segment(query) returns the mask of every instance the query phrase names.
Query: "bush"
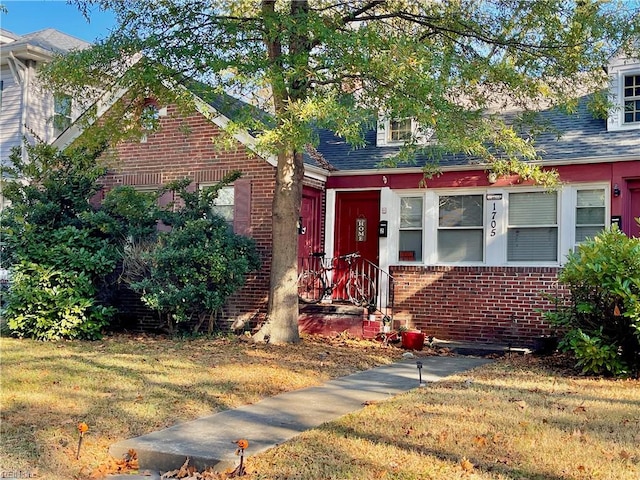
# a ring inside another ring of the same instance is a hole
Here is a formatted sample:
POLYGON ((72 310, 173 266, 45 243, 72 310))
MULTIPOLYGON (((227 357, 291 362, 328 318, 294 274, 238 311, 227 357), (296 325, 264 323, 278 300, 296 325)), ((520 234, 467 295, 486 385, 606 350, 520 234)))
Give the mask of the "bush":
POLYGON ((7 318, 7 326, 13 334, 19 337, 29 337, 41 340, 58 340, 64 338, 74 338, 95 339, 100 337, 102 329, 107 325, 114 309, 94 304, 96 289, 85 273, 46 267, 40 264, 25 262, 15 266, 13 280, 8 299, 7 318))
POLYGON ((556 312, 550 312, 545 317, 566 332, 560 346, 575 355, 584 373, 605 373, 620 375, 638 371, 640 364, 640 239, 629 238, 614 226, 580 245, 568 256, 568 260, 559 277, 559 281, 568 286, 570 297, 568 303, 556 312))
MULTIPOLYGON (((213 214, 211 205, 221 187, 240 177, 238 172, 233 172, 215 186, 204 190, 188 191, 189 180, 173 182, 156 193, 156 198, 168 189, 174 191, 180 201, 156 212, 157 220, 170 227, 169 231, 161 232, 132 227, 144 224, 136 209, 129 211, 118 209, 117 214, 122 218, 121 223, 130 226, 125 229, 126 242, 123 249, 125 253, 123 279, 140 295, 143 302, 158 313, 172 332, 178 323, 191 323, 195 334, 208 320, 208 331, 213 331, 216 314, 224 305, 228 297, 242 286, 248 273, 259 268, 260 260, 253 240, 234 234, 224 219, 213 214)), ((112 216, 115 212, 121 197, 126 196, 133 205, 144 202, 143 194, 121 189, 115 190, 105 198, 105 205, 112 216)))
POLYGON ((142 294, 141 298, 148 306, 164 314, 168 320, 172 320, 178 323, 192 320, 196 321, 196 332, 205 321, 209 319, 209 330, 213 329, 213 317, 218 310, 222 308, 228 297, 243 285, 247 273, 259 267, 259 260, 252 240, 233 234, 223 219, 216 217, 188 222, 182 227, 161 235, 158 242, 143 257, 149 266, 148 276, 137 282, 132 283, 132 288, 142 294))
POLYGON ((3 212, 1 225, 6 258, 12 271, 12 281, 6 297, 4 315, 11 333, 17 336, 49 340, 64 338, 96 339, 115 311, 98 301, 100 291, 105 285, 105 278, 114 272, 118 255, 117 245, 110 234, 103 229, 99 216, 91 205, 90 200, 100 188, 97 181, 105 170, 95 165, 100 152, 73 151, 65 154, 45 144, 27 147, 28 161, 24 162, 17 150, 11 155, 12 167, 2 169, 8 180, 2 193, 12 202, 3 212))

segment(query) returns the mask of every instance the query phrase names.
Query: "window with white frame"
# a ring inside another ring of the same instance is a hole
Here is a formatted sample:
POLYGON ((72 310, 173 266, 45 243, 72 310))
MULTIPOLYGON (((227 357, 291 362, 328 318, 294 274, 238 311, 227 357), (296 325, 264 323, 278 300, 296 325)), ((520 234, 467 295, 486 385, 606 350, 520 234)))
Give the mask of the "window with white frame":
POLYGON ((72 103, 72 98, 68 95, 59 93, 54 95, 54 114, 53 119, 54 135, 57 137, 71 125, 72 103))
POLYGON ((581 189, 576 191, 576 210, 575 243, 582 243, 585 239, 594 237, 605 228, 606 224, 605 189, 581 189))
POLYGON ((437 244, 437 256, 439 262, 482 262, 484 257, 484 211, 483 195, 452 195, 439 197, 437 244))
POLYGON ((233 186, 226 186, 219 189, 217 198, 214 200, 212 208, 213 213, 222 217, 231 225, 233 225, 234 218, 235 190, 233 186))
POLYGON ((510 193, 508 207, 507 262, 545 262, 558 260, 558 199, 557 192, 524 192, 522 193, 510 193))
POLYGON ((640 74, 628 75, 624 77, 623 96, 624 107, 623 120, 625 124, 634 123, 640 123, 640 74))
POLYGON ((399 245, 399 261, 422 261, 423 256, 422 251, 423 225, 423 197, 401 197, 400 216, 399 245))
POLYGON ((405 119, 399 120, 393 120, 389 121, 388 142, 403 142, 407 140, 411 139, 413 132, 412 120, 409 118, 405 119))

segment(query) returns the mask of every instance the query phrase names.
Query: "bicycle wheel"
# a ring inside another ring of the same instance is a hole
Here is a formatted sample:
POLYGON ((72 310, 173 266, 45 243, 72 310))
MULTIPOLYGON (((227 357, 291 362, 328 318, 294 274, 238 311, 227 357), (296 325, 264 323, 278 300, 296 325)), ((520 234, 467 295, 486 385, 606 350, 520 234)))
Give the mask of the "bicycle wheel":
POLYGON ((375 304, 375 297, 376 293, 375 282, 363 273, 358 275, 352 275, 347 282, 346 289, 350 302, 357 306, 367 306, 375 304))
POLYGON ((314 304, 319 302, 322 298, 326 288, 324 280, 319 272, 306 270, 306 271, 301 272, 298 278, 298 297, 301 302, 309 304, 314 304))

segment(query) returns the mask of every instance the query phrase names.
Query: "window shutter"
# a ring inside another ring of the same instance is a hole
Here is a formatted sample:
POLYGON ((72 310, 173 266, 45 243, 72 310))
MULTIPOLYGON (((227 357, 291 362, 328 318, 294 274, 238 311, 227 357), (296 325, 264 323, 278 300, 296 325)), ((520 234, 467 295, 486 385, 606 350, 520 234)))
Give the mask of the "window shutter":
MULTIPOLYGON (((157 202, 159 207, 165 207, 170 204, 174 201, 174 192, 170 190, 164 193, 159 197, 157 202)), ((158 230, 164 232, 170 231, 172 228, 162 222, 158 222, 158 230)))
POLYGON ((235 203, 234 208, 234 231, 236 234, 248 236, 251 234, 251 181, 248 179, 239 179, 234 182, 234 199, 235 203))

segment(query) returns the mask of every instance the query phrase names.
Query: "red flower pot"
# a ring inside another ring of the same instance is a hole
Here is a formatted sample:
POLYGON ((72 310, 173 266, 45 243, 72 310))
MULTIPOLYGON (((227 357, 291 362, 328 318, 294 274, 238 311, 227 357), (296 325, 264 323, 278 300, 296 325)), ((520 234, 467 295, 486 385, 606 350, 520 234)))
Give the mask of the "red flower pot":
POLYGON ((422 350, 424 346, 425 334, 420 332, 404 331, 401 335, 401 344, 403 348, 410 350, 416 350, 418 351, 422 350))

